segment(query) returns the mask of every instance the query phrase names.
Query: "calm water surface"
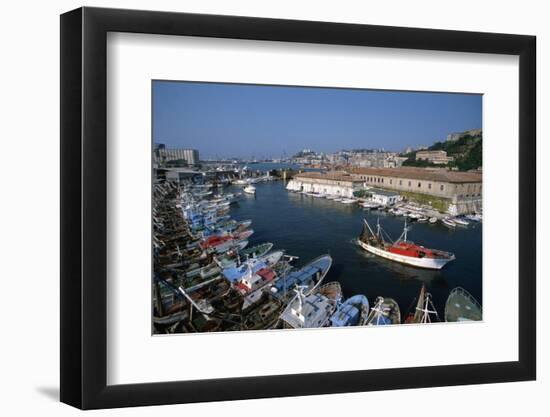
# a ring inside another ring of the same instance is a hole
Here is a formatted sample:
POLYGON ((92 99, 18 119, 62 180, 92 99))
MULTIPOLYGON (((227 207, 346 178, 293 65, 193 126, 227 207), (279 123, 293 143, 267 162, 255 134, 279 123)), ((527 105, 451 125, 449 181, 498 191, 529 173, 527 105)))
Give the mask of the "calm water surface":
MULTIPOLYGON (((482 298, 482 228, 480 224, 471 225, 467 228, 451 230, 440 224, 435 225, 411 223, 408 239, 425 246, 455 253, 457 259, 439 271, 424 270, 403 265, 371 255, 353 243, 362 229, 362 219, 366 218, 372 226, 379 217, 381 226, 395 240, 403 231, 404 217, 396 217, 375 211, 370 213, 355 205, 345 205, 338 202, 287 192, 282 181, 256 184, 256 196, 246 194, 231 210, 232 217, 238 220, 251 219, 255 233, 251 236, 249 246, 268 241, 274 243, 274 249, 285 249, 287 254, 300 257, 293 264, 300 267, 321 254, 329 253, 333 259, 333 264, 324 282, 339 281, 346 298, 356 294, 365 294, 372 303, 377 296, 393 297, 399 303, 402 317, 406 315, 413 300, 418 294, 422 282, 426 284, 441 319, 443 319, 445 301, 450 291, 457 286, 465 287, 481 304, 482 298)), ((229 187, 225 192, 236 191, 238 187, 229 187)))

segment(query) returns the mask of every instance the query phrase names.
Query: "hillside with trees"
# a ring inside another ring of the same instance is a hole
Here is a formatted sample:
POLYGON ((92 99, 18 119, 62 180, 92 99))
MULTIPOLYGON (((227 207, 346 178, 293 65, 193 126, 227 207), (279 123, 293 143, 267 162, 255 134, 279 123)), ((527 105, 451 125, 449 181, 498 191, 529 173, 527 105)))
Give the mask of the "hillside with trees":
MULTIPOLYGON (((447 152, 447 156, 453 157, 455 159, 445 166, 451 168, 455 168, 461 171, 465 171, 482 167, 482 132, 473 135, 468 132, 463 133, 458 139, 451 141, 447 141, 437 142, 428 148, 428 150, 442 150, 447 152)), ((416 160, 416 151, 404 155, 409 158, 403 162, 403 166, 428 167, 441 167, 446 165, 437 164, 434 164, 428 161, 422 160, 416 160)))

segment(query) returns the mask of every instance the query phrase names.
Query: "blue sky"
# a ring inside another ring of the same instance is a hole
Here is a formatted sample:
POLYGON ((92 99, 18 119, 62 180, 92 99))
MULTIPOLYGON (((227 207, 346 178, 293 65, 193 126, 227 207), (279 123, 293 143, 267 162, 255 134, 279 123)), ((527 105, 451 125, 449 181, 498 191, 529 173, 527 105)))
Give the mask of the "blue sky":
POLYGON ((210 83, 153 81, 153 141, 171 147, 198 148, 201 158, 229 157, 254 158, 280 157, 285 153, 289 156, 304 148, 327 152, 355 148, 381 148, 399 151, 409 146, 428 145, 445 138, 448 133, 482 127, 482 95, 403 92, 370 90, 292 87, 210 83))

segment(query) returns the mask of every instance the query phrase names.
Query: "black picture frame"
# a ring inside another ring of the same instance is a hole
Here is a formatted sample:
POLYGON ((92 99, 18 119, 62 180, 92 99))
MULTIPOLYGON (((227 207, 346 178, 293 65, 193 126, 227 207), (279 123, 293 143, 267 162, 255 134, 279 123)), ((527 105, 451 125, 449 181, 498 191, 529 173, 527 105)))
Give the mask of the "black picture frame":
POLYGON ((87 409, 292 396, 532 380, 536 378, 536 129, 536 38, 532 36, 289 20, 96 8, 84 7, 61 15, 61 309, 61 401, 79 408, 87 409), (519 361, 508 362, 268 376, 107 386, 107 367, 106 259, 107 229, 107 180, 106 42, 108 32, 120 32, 328 44, 517 55, 519 59, 519 278, 519 361))

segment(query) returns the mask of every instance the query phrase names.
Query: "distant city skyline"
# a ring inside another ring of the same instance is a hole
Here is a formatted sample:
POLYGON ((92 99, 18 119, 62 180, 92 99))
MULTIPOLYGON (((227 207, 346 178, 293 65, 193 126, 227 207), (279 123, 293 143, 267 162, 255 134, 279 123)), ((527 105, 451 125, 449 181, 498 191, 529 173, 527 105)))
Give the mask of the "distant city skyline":
POLYGON ((198 149, 201 159, 224 158, 259 159, 289 157, 306 148, 319 152, 331 153, 346 149, 382 149, 399 152, 410 146, 414 148, 444 140, 448 134, 482 127, 482 96, 477 94, 433 93, 306 87, 295 87, 213 83, 153 81, 153 142, 165 144, 169 148, 183 148, 198 149))

